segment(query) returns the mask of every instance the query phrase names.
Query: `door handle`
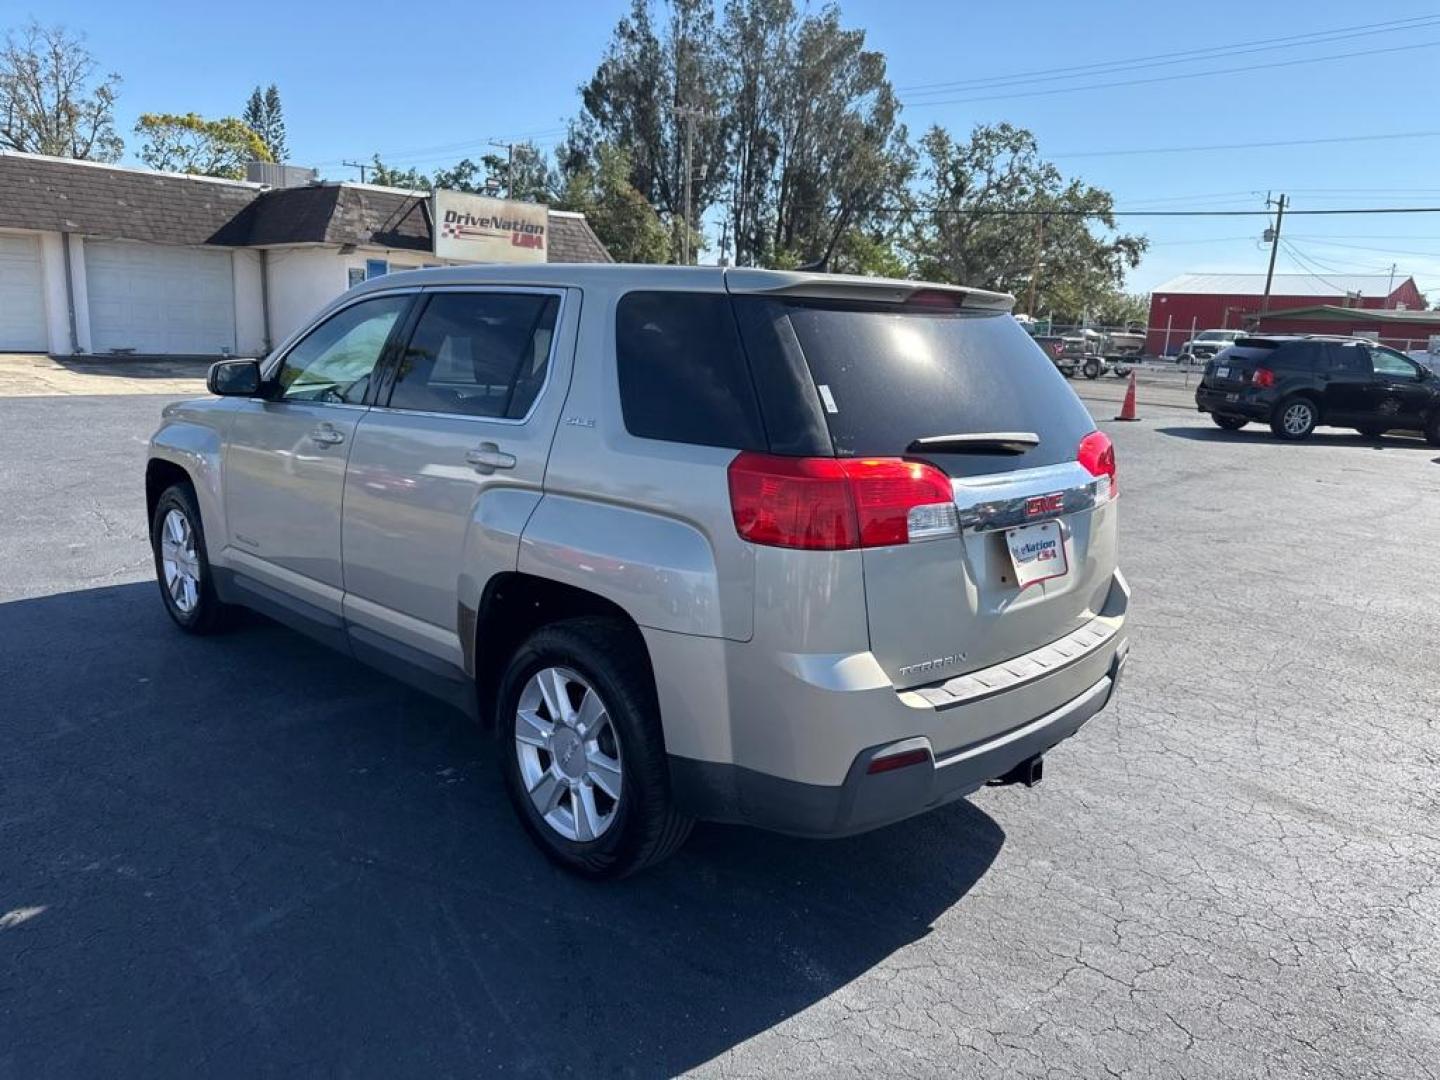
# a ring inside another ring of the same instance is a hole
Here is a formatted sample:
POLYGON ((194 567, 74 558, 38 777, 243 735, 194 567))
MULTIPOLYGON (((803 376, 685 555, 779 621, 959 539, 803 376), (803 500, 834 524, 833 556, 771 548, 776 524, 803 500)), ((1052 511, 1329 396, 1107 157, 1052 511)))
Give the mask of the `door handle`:
POLYGON ((495 443, 485 442, 466 453, 465 460, 478 471, 487 474, 498 469, 509 469, 515 467, 516 459, 514 455, 501 451, 495 443))
POLYGON ((342 444, 345 436, 328 423, 324 423, 310 432, 309 438, 317 444, 326 446, 342 444))

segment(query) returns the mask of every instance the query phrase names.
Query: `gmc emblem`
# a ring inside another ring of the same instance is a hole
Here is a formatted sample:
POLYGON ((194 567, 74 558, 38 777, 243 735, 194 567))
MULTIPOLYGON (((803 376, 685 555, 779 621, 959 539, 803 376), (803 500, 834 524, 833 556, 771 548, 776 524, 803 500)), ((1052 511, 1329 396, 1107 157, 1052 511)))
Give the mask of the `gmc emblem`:
POLYGON ((1025 516, 1029 518, 1060 513, 1063 509, 1064 499, 1064 494, 1060 492, 1030 498, 1026 501, 1024 507, 1025 516))

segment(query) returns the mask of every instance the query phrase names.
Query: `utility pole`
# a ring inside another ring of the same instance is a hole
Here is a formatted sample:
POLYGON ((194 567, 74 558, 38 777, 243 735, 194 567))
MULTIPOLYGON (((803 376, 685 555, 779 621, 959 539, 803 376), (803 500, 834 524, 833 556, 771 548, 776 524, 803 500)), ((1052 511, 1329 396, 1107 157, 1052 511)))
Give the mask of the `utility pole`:
POLYGON ((497 140, 490 140, 489 145, 507 150, 506 199, 514 199, 514 154, 515 144, 497 140))
POLYGON ((1043 214, 1037 217, 1036 232, 1036 248, 1029 286, 1027 306, 1027 314, 1033 319, 1036 314, 1035 310, 1038 278, 1041 265, 1041 258, 1043 250, 1045 226, 1048 216, 1043 214))
POLYGON ((1389 275, 1389 281, 1387 285, 1387 294, 1384 306, 1388 309, 1391 305, 1391 297, 1393 293, 1393 286, 1394 278, 1398 268, 1398 264, 1392 263, 1389 275))
POLYGON ((362 162, 342 161, 342 166, 357 168, 360 173, 360 181, 362 184, 366 182, 366 174, 368 169, 372 168, 372 166, 362 162))
POLYGON ((1271 291, 1284 211, 1289 201, 1285 194, 1280 194, 1278 201, 1272 201, 1267 194, 1266 204, 1267 208, 1273 205, 1277 208, 1277 215, 1273 229, 1269 230, 1271 234, 1271 249, 1260 315, 1262 319, 1268 312, 1271 291))
POLYGON ((686 106, 677 106, 675 110, 676 117, 685 123, 684 173, 683 184, 684 230, 682 237, 682 265, 690 265, 691 259, 690 242, 692 226, 692 165, 694 125, 696 121, 708 119, 708 115, 702 110, 686 106))

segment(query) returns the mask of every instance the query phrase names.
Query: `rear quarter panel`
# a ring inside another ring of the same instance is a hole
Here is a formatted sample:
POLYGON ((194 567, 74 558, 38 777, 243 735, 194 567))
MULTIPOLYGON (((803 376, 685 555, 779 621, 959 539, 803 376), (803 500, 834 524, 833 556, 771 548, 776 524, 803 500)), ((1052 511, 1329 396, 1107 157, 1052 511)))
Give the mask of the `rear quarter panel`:
POLYGON ((624 429, 615 363, 615 305, 624 288, 586 288, 574 373, 545 476, 545 494, 525 530, 519 553, 519 569, 581 587, 616 602, 642 627, 686 634, 748 641, 754 630, 754 553, 736 534, 730 509, 727 470, 736 450, 638 439, 624 429))

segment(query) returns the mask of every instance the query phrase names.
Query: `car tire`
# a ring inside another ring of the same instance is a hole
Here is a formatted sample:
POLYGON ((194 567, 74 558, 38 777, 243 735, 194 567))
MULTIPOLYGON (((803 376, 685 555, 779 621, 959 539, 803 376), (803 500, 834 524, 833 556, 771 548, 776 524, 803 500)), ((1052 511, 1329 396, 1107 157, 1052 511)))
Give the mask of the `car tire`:
POLYGON ((168 614, 180 629, 192 634, 204 635, 222 631, 232 622, 234 609, 220 601, 215 591, 213 573, 209 563, 201 517, 193 488, 187 483, 178 483, 165 490, 157 501, 151 524, 151 542, 159 588, 168 614))
POLYGON ((1381 437, 1389 430, 1385 427, 1369 426, 1364 426, 1356 429, 1361 436, 1372 439, 1381 437))
POLYGON ((1083 373, 1086 378, 1092 380, 1098 379, 1102 372, 1101 364, 1097 361, 1093 360, 1089 360, 1084 363, 1083 369, 1083 373))
POLYGON ((1249 421, 1244 417, 1227 416, 1212 414, 1211 418, 1214 423, 1221 428, 1227 431, 1237 431, 1245 427, 1249 421))
POLYGON ((1313 399, 1300 395, 1293 395, 1280 401, 1273 411, 1270 423, 1272 431, 1277 437, 1289 441, 1300 441, 1309 437, 1319 421, 1319 410, 1313 399))
POLYGON ((621 878, 670 857, 688 837, 694 822, 674 808, 656 694, 643 642, 634 628, 616 619, 589 616, 560 622, 537 629, 513 654, 499 686, 496 713, 501 740, 500 763, 510 800, 526 831, 550 859, 571 872, 592 879, 621 878))

